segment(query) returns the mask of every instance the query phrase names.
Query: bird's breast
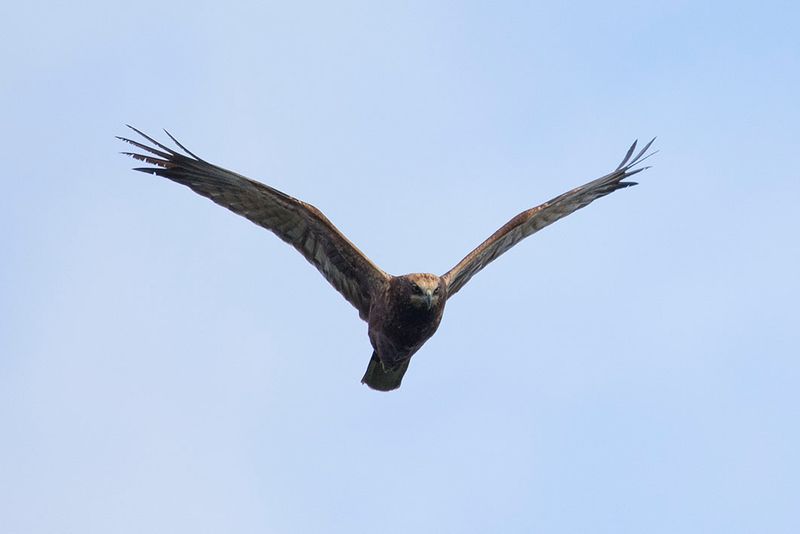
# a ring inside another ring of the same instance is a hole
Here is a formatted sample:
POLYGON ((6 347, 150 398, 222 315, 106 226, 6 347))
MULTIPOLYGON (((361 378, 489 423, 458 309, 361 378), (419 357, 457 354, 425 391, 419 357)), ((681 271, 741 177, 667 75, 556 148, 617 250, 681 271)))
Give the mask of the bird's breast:
POLYGON ((379 314, 375 317, 370 316, 370 326, 371 338, 373 333, 378 334, 401 351, 411 350, 415 351, 428 339, 435 333, 440 323, 443 311, 437 307, 430 310, 411 307, 401 307, 397 309, 387 309, 385 314, 379 314))

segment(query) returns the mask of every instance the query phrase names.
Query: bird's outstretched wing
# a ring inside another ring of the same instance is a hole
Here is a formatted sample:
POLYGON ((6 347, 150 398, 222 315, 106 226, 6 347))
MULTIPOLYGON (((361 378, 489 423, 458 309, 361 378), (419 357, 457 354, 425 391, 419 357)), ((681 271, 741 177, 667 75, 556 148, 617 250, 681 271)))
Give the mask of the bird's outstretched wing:
POLYGON ((191 153, 167 132, 172 140, 185 154, 173 150, 134 128, 129 127, 154 146, 121 137, 120 138, 147 153, 123 152, 153 166, 134 169, 167 178, 188 187, 197 193, 271 231, 298 250, 358 311, 362 319, 367 318, 372 297, 385 282, 389 276, 372 262, 354 245, 315 207, 268 186, 207 162, 191 153))
POLYGON ((633 143, 620 165, 611 173, 561 195, 543 204, 518 214, 471 252, 454 267, 443 276, 448 288, 448 297, 452 296, 479 271, 523 239, 552 223, 587 205, 595 200, 621 188, 636 185, 636 182, 627 182, 623 180, 649 167, 633 168, 652 154, 646 154, 655 138, 634 156, 637 143, 633 143))

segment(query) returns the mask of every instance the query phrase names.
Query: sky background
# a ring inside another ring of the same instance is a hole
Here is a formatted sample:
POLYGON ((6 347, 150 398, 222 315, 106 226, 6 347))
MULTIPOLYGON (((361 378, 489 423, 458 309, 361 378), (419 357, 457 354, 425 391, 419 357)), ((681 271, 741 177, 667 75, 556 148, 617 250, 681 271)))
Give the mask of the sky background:
POLYGON ((286 533, 303 532, 800 533, 800 320, 799 172, 800 12, 796 2, 294 2, 76 3, 5 2, 0 40, 0 181, 0 520, 2 533, 286 533), (365 323, 301 256, 269 233, 171 182, 129 170, 136 162, 119 155, 128 122, 163 140, 165 127, 195 153, 316 205, 377 264, 390 273, 444 272, 513 215, 615 168, 632 139, 658 136, 653 168, 637 176, 642 185, 610 195, 526 240, 483 271, 449 303, 440 330, 415 357, 401 389, 386 395, 358 383, 371 355, 365 323))

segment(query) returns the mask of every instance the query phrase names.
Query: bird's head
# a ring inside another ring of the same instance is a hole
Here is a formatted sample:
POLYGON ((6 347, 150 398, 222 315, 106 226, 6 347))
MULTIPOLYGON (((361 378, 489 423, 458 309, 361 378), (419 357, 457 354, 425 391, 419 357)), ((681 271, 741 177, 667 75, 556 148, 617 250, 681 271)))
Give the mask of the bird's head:
POLYGON ((413 307, 421 309, 430 310, 443 304, 446 297, 445 294, 446 288, 443 280, 439 277, 433 274, 425 273, 415 273, 401 277, 411 303, 413 307))

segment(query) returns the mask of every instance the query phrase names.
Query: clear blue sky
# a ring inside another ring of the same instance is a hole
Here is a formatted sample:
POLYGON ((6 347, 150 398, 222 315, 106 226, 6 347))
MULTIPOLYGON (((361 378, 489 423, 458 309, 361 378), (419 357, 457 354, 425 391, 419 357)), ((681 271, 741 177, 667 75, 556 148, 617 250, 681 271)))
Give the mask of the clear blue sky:
POLYGON ((0 530, 4 533, 283 532, 800 533, 800 320, 800 181, 797 164, 800 115, 800 11, 795 2, 576 3, 448 2, 100 3, 12 2, 2 8, 0 96, 3 194, 0 198, 0 530), (449 303, 440 331, 415 357, 401 390, 383 395, 358 384, 372 350, 357 314, 299 255, 272 235, 173 183, 131 171, 134 162, 119 155, 126 122, 158 135, 166 127, 197 154, 315 204, 387 272, 444 272, 511 216, 614 168, 632 139, 658 135, 659 152, 637 186, 601 200, 524 242, 481 273, 449 303))

